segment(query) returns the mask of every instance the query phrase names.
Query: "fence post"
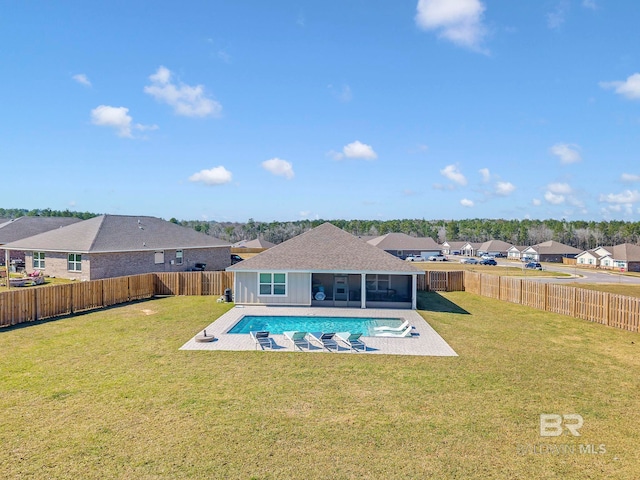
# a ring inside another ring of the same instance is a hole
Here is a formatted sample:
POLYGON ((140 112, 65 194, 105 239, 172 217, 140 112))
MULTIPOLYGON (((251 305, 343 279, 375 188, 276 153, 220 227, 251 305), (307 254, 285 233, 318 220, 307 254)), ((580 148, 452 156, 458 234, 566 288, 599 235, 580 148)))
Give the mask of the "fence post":
POLYGON ((611 310, 610 303, 610 299, 611 295, 607 292, 605 292, 605 316, 604 314, 605 320, 605 325, 610 326, 610 314, 611 310))

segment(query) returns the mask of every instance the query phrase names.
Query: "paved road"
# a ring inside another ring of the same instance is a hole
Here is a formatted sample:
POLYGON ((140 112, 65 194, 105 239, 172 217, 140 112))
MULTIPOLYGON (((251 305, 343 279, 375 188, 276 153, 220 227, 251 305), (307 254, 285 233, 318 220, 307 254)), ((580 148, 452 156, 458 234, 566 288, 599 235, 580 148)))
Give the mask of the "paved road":
MULTIPOLYGON (((554 271, 571 275, 571 277, 539 277, 529 276, 529 279, 539 281, 546 283, 565 283, 569 282, 584 283, 610 283, 633 284, 640 284, 640 277, 624 275, 614 271, 596 270, 558 264, 545 263, 542 267, 548 271, 554 271)), ((516 268, 516 263, 512 261, 500 261, 499 264, 505 266, 512 266, 516 268)), ((523 269, 524 276, 526 276, 526 269, 523 269)))

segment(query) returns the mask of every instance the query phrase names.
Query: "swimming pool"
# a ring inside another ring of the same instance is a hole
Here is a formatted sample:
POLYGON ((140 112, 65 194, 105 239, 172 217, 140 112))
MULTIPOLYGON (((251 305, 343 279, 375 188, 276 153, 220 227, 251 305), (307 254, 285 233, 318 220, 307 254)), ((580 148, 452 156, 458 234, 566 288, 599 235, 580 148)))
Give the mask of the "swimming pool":
POLYGON ((365 336, 373 336, 376 332, 374 327, 385 326, 396 328, 403 324, 404 319, 393 318, 341 317, 313 316, 270 316, 244 315, 227 333, 232 334, 247 334, 252 331, 268 331, 272 334, 281 334, 286 331, 325 332, 342 332, 361 333, 365 336))

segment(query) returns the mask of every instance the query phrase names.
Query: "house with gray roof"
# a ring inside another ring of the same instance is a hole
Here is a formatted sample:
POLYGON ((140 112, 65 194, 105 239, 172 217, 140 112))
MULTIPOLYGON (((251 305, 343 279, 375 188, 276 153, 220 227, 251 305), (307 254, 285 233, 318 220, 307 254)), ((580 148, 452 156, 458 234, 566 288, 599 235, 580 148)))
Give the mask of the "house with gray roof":
POLYGON ((417 276, 425 274, 411 263, 403 261, 335 226, 330 223, 325 223, 226 269, 235 273, 234 290, 234 301, 239 304, 351 307, 358 308, 416 308, 417 290, 417 276))
POLYGON ((171 272, 192 270, 198 264, 206 264, 205 270, 223 270, 231 264, 230 245, 209 235, 158 218, 146 216, 102 215, 96 217, 5 244, 1 248, 8 252, 15 250, 25 251, 26 270, 39 270, 50 276, 80 280, 91 280, 154 272, 171 272))
POLYGON ((252 240, 242 240, 233 244, 232 247, 235 248, 261 249, 267 249, 273 247, 275 244, 266 240, 262 238, 257 238, 252 240))
POLYGON ((581 250, 571 246, 563 244, 556 241, 550 240, 525 248, 522 252, 522 258, 528 258, 534 261, 541 262, 553 262, 562 263, 562 258, 574 258, 581 253, 581 250))
POLYGON ((436 255, 441 253, 441 247, 431 237, 415 237, 402 233, 390 233, 367 240, 368 243, 393 255, 404 260, 407 256, 414 255, 421 255, 426 258, 432 255, 436 255))
POLYGON ((488 255, 500 257, 506 257, 509 250, 513 245, 509 243, 499 240, 490 240, 483 243, 479 246, 477 251, 478 255, 488 255))
POLYGON ((612 246, 600 247, 580 253, 577 257, 577 264, 581 266, 589 266, 606 269, 640 272, 640 245, 627 243, 612 246))
MULTIPOLYGON (((28 216, 23 216, 13 219, 4 219, 0 220, 0 246, 39 234, 73 224, 81 221, 81 219, 73 217, 50 217, 28 216)), ((25 261, 25 252, 20 250, 12 250, 9 261, 21 263, 25 261)), ((4 255, 2 260, 5 260, 4 255)))

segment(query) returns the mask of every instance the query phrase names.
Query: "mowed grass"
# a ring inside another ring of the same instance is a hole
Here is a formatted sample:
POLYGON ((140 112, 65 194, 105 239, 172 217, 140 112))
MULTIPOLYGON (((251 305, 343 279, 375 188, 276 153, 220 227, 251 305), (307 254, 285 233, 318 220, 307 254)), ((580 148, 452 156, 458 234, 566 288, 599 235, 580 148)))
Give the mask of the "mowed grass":
POLYGON ((445 294, 420 294, 420 313, 454 348, 460 357, 418 357, 354 354, 180 351, 180 346, 230 307, 207 297, 176 297, 157 299, 25 327, 0 331, 0 394, 2 409, 0 428, 0 477, 4 479, 41 478, 134 478, 138 479, 223 478, 506 478, 640 479, 640 337, 636 334, 457 291, 445 294), (540 437, 539 414, 581 414, 585 420, 579 436, 540 437), (605 453, 580 453, 580 445, 604 446, 605 453))
POLYGON ((591 284, 575 282, 565 283, 564 285, 574 286, 574 287, 605 292, 635 297, 640 297, 640 285, 617 283, 597 283, 591 284))

